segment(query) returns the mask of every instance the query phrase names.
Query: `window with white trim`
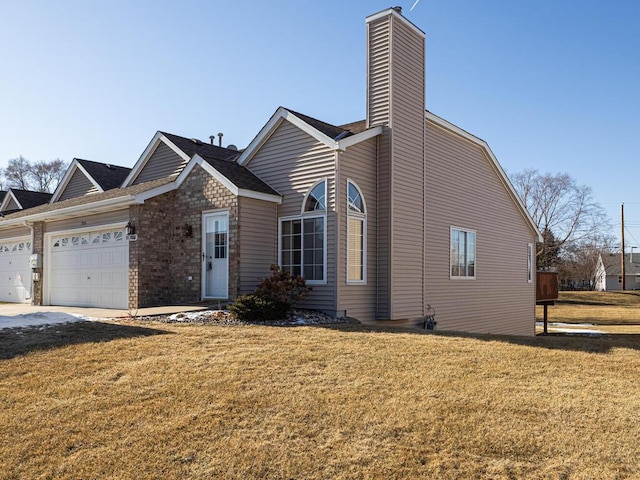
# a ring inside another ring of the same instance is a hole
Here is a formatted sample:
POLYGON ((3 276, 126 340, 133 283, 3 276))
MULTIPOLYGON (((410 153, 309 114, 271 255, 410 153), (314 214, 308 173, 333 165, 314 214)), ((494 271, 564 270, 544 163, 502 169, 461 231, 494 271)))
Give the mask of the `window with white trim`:
POLYGON ((365 203, 361 192, 355 183, 348 179, 347 184, 347 284, 362 284, 366 283, 366 217, 365 203))
POLYGON ((450 278, 474 279, 476 275, 476 235, 475 231, 451 227, 450 258, 450 278))
POLYGON ((527 246, 527 280, 530 284, 533 280, 534 260, 534 253, 535 255, 533 243, 532 245, 530 242, 527 246))
POLYGON ((325 179, 311 186, 303 202, 302 213, 300 217, 292 217, 280 219, 280 265, 283 271, 287 271, 294 275, 301 275, 310 285, 326 283, 326 193, 327 183, 325 179))

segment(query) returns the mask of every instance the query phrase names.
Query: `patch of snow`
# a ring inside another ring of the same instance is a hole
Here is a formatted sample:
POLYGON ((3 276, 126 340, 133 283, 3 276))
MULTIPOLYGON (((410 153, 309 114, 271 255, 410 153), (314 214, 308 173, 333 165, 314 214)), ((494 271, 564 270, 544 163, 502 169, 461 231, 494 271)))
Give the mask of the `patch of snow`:
POLYGON ((0 329, 9 328, 40 327, 41 329, 48 325, 86 321, 90 319, 81 315, 61 312, 35 312, 33 313, 23 314, 12 316, 0 316, 0 329))
POLYGON ((574 334, 578 334, 599 335, 603 334, 606 332, 599 330, 585 329, 563 328, 553 328, 553 332, 561 333, 574 334))

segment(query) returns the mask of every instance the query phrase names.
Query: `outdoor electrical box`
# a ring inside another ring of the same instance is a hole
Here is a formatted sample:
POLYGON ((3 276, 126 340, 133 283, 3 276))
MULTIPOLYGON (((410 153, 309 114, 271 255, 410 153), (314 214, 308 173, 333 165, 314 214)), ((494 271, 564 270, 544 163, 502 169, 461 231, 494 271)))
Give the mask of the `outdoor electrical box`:
POLYGON ((41 266, 41 257, 39 254, 35 253, 36 254, 31 254, 29 258, 29 264, 31 269, 40 268, 41 266))

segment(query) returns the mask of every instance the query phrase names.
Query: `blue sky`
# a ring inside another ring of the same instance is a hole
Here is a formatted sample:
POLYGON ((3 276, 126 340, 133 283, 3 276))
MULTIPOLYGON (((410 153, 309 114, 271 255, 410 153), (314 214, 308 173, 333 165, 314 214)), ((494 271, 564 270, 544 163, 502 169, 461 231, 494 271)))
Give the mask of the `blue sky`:
POLYGON ((60 158, 69 161, 76 157, 132 167, 157 129, 206 141, 210 135, 224 132, 224 143, 245 147, 280 104, 330 123, 340 124, 365 118, 365 17, 395 4, 404 7, 404 15, 427 34, 427 109, 487 141, 505 170, 513 173, 529 167, 552 173, 566 172, 593 189, 596 200, 607 210, 618 235, 620 203, 625 202, 627 244, 640 246, 639 154, 636 140, 640 137, 640 1, 544 0, 533 2, 506 0, 420 0, 411 12, 414 0, 245 1, 41 1, 0 1, 0 167, 20 154, 32 160, 60 158))

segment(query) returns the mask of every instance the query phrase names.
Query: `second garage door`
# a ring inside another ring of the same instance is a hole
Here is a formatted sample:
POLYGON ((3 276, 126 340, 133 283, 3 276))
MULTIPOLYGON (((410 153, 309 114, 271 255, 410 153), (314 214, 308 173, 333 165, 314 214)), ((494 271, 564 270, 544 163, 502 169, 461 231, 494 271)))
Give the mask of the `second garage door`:
POLYGON ((50 242, 49 268, 50 278, 49 291, 50 305, 79 306, 126 309, 128 305, 128 275, 129 267, 128 242, 125 238, 124 228, 52 236, 50 242))
POLYGON ((29 259, 31 252, 31 243, 29 239, 19 239, 12 241, 4 241, 0 242, 0 301, 5 302, 16 302, 23 303, 30 300, 31 270, 29 264, 29 259))

